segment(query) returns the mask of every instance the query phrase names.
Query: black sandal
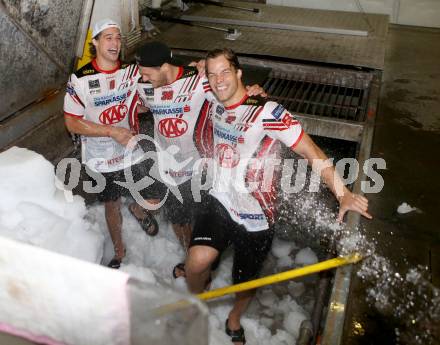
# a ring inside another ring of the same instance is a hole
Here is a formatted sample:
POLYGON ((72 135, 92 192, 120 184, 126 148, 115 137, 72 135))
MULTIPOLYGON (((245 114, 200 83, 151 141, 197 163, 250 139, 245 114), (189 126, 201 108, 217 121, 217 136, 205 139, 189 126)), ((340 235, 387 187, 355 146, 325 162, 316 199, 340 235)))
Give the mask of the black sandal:
MULTIPOLYGON (((107 265, 107 267, 114 269, 119 269, 121 265, 122 261, 122 258, 119 258, 115 255, 112 259, 107 265)), ((124 248, 124 257, 126 254, 126 248, 124 248)), ((116 254, 116 249, 115 252, 116 254)))
POLYGON ((242 345, 246 344, 246 341, 243 327, 241 325, 239 330, 231 330, 228 325, 228 318, 225 323, 225 331, 227 335, 231 337, 231 342, 241 342, 244 344, 242 345))
POLYGON ((142 219, 137 218, 132 209, 131 205, 129 205, 128 209, 133 216, 138 222, 147 235, 152 236, 156 236, 159 230, 159 227, 157 222, 153 215, 149 212, 148 211, 144 211, 145 217, 142 219))
MULTIPOLYGON (((185 264, 181 262, 174 266, 172 272, 173 278, 176 279, 180 277, 185 277, 186 279, 185 268, 185 264), (183 272, 183 274, 179 276, 177 274, 177 270, 179 270, 183 272)), ((205 290, 208 290, 212 281, 212 276, 210 275, 207 280, 205 286, 205 290)))
POLYGON ((122 259, 114 257, 108 264, 107 267, 114 269, 119 269, 121 265, 122 259))

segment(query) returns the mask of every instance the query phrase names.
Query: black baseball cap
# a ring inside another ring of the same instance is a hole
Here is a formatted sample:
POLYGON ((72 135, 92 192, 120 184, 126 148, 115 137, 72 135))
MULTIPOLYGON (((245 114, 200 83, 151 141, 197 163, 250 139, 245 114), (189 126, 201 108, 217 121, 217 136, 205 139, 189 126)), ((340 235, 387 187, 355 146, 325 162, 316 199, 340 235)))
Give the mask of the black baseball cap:
POLYGON ((166 63, 177 65, 179 65, 177 61, 173 58, 171 50, 167 45, 161 42, 157 41, 153 41, 145 44, 138 49, 135 55, 135 59, 137 63, 141 66, 146 67, 159 67, 166 63))

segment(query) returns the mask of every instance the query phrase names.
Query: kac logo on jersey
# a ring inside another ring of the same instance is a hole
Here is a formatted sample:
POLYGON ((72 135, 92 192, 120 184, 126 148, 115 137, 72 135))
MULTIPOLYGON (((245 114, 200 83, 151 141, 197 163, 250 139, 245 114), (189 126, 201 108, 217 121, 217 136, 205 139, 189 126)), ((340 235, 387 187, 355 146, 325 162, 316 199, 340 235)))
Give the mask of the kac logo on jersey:
POLYGON ((238 151, 233 147, 225 143, 220 143, 222 144, 217 144, 215 148, 215 153, 218 160, 220 166, 226 168, 233 168, 238 165, 238 164, 240 160, 240 155, 238 151))
POLYGON ((128 112, 128 110, 127 106, 123 104, 119 104, 106 109, 100 114, 99 119, 102 124, 108 125, 112 125, 120 122, 124 119, 128 112))
POLYGON ((299 124, 299 123, 290 113, 286 113, 284 117, 283 117, 281 121, 288 127, 299 124))
POLYGON ((188 126, 187 122, 184 120, 180 118, 167 118, 161 120, 158 125, 158 129, 160 133, 164 136, 168 138, 175 138, 181 136, 187 132, 188 126))
POLYGON ((168 100, 172 100, 173 96, 173 90, 169 90, 171 91, 163 91, 162 93, 161 100, 163 101, 168 100))

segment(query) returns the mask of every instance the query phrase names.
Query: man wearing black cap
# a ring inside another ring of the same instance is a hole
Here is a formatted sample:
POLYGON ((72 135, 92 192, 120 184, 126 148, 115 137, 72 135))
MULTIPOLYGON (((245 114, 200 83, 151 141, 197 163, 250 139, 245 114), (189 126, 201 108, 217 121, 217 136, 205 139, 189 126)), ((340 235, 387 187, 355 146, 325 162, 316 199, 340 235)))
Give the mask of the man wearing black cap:
MULTIPOLYGON (((136 54, 136 58, 141 76, 138 87, 141 102, 145 107, 150 109, 154 117, 154 134, 156 142, 159 146, 157 149, 160 174, 165 185, 155 183, 158 187, 163 189, 163 195, 166 191, 166 185, 171 188, 178 188, 182 198, 181 202, 173 193, 169 193, 164 206, 166 218, 172 223, 173 229, 182 246, 187 250, 191 234, 191 224, 196 206, 191 191, 191 178, 196 173, 193 168, 195 162, 200 158, 204 151, 203 147, 206 142, 204 135, 210 132, 208 128, 210 122, 205 118, 203 108, 207 106, 210 93, 209 85, 203 77, 199 76, 196 67, 180 66, 173 58, 170 48, 161 42, 150 42, 141 47, 136 54)), ((183 266, 179 263, 172 272, 174 276, 184 274, 183 266)))

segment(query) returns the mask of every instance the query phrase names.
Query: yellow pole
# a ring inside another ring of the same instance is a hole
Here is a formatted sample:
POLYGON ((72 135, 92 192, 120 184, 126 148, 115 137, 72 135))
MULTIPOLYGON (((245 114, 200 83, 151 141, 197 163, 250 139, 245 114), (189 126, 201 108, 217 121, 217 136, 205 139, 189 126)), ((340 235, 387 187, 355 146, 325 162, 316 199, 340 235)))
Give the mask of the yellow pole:
POLYGON ((272 275, 246 282, 209 291, 196 295, 199 299, 206 300, 221 297, 221 296, 234 293, 257 288, 263 286, 299 277, 308 275, 322 271, 327 270, 345 265, 359 262, 363 258, 358 252, 353 254, 328 260, 315 264, 287 271, 272 275))

